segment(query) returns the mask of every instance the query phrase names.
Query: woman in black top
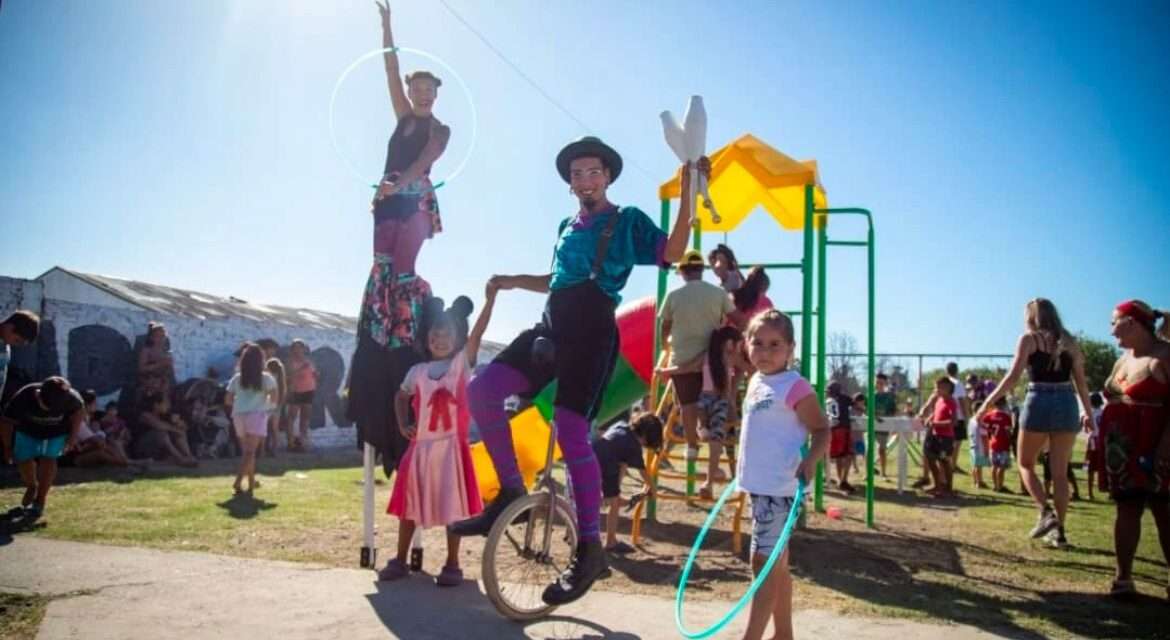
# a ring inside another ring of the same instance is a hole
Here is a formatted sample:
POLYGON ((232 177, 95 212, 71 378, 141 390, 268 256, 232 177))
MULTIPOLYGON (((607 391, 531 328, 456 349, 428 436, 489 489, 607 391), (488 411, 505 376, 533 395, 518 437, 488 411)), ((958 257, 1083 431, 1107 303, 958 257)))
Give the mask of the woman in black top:
POLYGON ((405 91, 391 32, 389 4, 378 3, 382 23, 384 59, 389 91, 397 123, 389 143, 383 176, 374 200, 375 228, 375 253, 389 253, 394 274, 413 274, 415 260, 423 242, 441 229, 438 206, 434 196, 434 187, 429 178, 430 169, 444 151, 450 136, 450 130, 431 113, 442 81, 429 71, 417 71, 405 76, 405 91))
POLYGON ((1066 546, 1064 523, 1069 500, 1069 482, 1067 472, 1078 428, 1091 431, 1092 414, 1084 371, 1084 358, 1075 339, 1065 330, 1053 302, 1043 298, 1035 298, 1026 305, 1026 331, 1019 339, 1010 371, 983 403, 975 419, 980 420, 995 406, 996 401, 1013 388, 1026 367, 1030 378, 1019 421, 1018 462, 1021 478, 1040 511, 1038 522, 1029 534, 1037 539, 1050 533, 1049 544, 1059 549, 1066 546), (1035 472, 1037 457, 1047 448, 1052 473, 1054 510, 1049 505, 1044 483, 1035 472))

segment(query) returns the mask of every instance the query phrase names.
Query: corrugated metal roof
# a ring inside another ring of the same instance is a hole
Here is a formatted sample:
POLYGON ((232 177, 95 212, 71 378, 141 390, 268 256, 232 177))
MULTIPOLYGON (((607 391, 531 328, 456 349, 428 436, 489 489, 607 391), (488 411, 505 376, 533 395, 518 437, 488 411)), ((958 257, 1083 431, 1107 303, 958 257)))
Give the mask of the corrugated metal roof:
POLYGON ((85 273, 54 267, 125 301, 150 311, 202 319, 232 318, 243 318, 259 322, 283 324, 292 326, 342 330, 352 333, 356 330, 357 318, 316 310, 250 302, 232 296, 224 297, 213 294, 185 290, 167 286, 95 274, 85 273))
MULTIPOLYGON (((356 333, 357 318, 318 310, 248 302, 232 296, 226 297, 109 276, 79 272, 59 267, 54 267, 120 299, 150 311, 196 318, 201 320, 233 317, 292 326, 342 330, 351 333, 356 333)), ((506 345, 485 340, 481 343, 480 362, 485 363, 504 349, 506 345)), ((44 273, 35 280, 43 278, 44 273)))

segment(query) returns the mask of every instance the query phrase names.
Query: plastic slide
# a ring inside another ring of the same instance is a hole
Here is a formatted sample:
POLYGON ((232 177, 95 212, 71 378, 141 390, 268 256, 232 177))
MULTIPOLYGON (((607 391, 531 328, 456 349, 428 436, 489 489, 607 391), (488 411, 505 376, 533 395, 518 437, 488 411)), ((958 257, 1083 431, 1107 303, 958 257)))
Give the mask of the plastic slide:
MULTIPOLYGON (((635 403, 648 392, 652 371, 655 325, 655 304, 652 296, 621 306, 616 314, 620 340, 619 355, 612 375, 604 393, 595 423, 601 424, 613 419, 635 403)), ((554 380, 534 398, 533 406, 511 418, 510 427, 519 468, 527 486, 531 487, 538 472, 543 468, 548 444, 556 383, 554 380)), ((471 447, 472 459, 480 492, 485 501, 493 499, 499 491, 498 478, 485 446, 481 441, 471 447)), ((560 452, 558 447, 554 452, 554 459, 560 459, 560 452)))

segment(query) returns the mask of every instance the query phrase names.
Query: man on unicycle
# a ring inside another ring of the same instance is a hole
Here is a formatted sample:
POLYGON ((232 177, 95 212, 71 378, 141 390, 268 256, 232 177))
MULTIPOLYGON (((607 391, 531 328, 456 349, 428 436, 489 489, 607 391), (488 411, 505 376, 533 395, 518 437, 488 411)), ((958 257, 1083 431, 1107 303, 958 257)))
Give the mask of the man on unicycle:
MULTIPOLYGON (((552 606, 579 600, 608 567, 600 536, 601 477, 599 467, 589 440, 590 426, 618 354, 618 336, 614 312, 634 265, 667 265, 680 259, 689 241, 691 205, 684 197, 678 218, 669 237, 635 206, 620 207, 607 200, 606 189, 620 176, 623 161, 617 152, 597 138, 589 136, 567 145, 556 157, 556 168, 580 203, 579 213, 560 222, 551 273, 540 275, 494 275, 492 281, 500 290, 519 289, 549 294, 542 320, 522 333, 469 384, 469 406, 502 486, 498 497, 478 516, 449 527, 458 536, 487 535, 504 508, 526 494, 513 446, 504 400, 513 395, 531 398, 555 378, 558 382, 554 406, 556 437, 568 469, 575 503, 579 541, 572 561, 561 577, 543 591, 542 600, 552 606), (552 343, 551 358, 539 345, 552 343)), ((683 168, 683 193, 688 193, 689 171, 683 168)), ((709 173, 709 161, 700 159, 700 170, 709 173)))

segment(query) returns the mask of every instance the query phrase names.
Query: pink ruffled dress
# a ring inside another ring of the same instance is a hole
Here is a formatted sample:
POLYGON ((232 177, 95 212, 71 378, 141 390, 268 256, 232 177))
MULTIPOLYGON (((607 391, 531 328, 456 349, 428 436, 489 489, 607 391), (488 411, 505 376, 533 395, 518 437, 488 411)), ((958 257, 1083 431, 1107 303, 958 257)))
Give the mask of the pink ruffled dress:
POLYGON ((418 429, 399 466, 387 512, 402 519, 408 519, 423 527, 444 526, 476 515, 484 509, 474 471, 469 444, 470 413, 468 408, 467 387, 470 371, 465 355, 461 350, 452 360, 448 369, 436 380, 429 373, 434 363, 422 363, 410 368, 402 387, 411 391, 418 429))

